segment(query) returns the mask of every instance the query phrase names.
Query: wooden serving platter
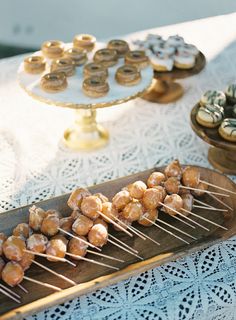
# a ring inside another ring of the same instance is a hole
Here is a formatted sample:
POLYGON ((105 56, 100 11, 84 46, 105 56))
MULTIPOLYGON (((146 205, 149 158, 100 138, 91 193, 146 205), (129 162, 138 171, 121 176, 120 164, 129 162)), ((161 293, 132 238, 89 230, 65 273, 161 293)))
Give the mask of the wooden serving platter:
MULTIPOLYGON (((4 296, 0 294, 0 319, 4 320, 15 319, 20 319, 38 312, 44 309, 61 303, 87 293, 115 283, 142 272, 191 253, 205 247, 226 239, 236 234, 236 197, 231 196, 229 197, 219 198, 233 208, 234 212, 229 211, 226 215, 221 212, 202 210, 193 211, 214 221, 219 224, 226 226, 229 230, 225 231, 200 220, 193 218, 211 229, 209 233, 198 227, 194 230, 185 225, 160 212, 161 219, 167 221, 177 227, 195 236, 198 240, 192 241, 188 238, 190 245, 185 244, 164 232, 154 226, 150 227, 146 227, 136 226, 142 231, 162 244, 159 246, 148 240, 143 240, 135 236, 132 238, 121 232, 116 232, 112 227, 109 232, 120 238, 120 239, 139 251, 139 255, 143 257, 143 262, 125 252, 109 244, 103 247, 102 253, 122 258, 126 263, 120 263, 106 260, 98 257, 98 261, 109 263, 121 268, 118 272, 114 272, 110 269, 83 261, 79 262, 76 268, 63 263, 50 262, 45 259, 36 259, 49 267, 67 276, 79 284, 69 288, 67 283, 53 276, 49 273, 33 265, 25 274, 30 277, 53 284, 65 289, 61 292, 53 293, 50 290, 25 281, 23 283, 24 286, 30 293, 22 295, 18 288, 13 289, 23 296, 21 305, 16 304, 4 296)), ((88 189, 93 193, 101 192, 110 198, 123 187, 136 180, 141 180, 146 181, 147 177, 155 170, 163 171, 164 168, 154 168, 149 170, 129 176, 94 186, 88 189)), ((0 231, 10 235, 14 226, 19 223, 28 221, 28 212, 30 205, 0 214, 0 231)), ((199 167, 201 174, 201 179, 214 183, 229 190, 236 191, 236 186, 230 179, 219 173, 209 169, 199 167)), ((48 209, 52 208, 60 211, 64 217, 69 215, 71 211, 66 205, 69 194, 54 198, 36 204, 44 209, 48 209)), ((214 206, 219 207, 221 206, 209 196, 203 196, 200 200, 205 201, 214 206)), ((95 258, 88 255, 85 257, 95 258)))

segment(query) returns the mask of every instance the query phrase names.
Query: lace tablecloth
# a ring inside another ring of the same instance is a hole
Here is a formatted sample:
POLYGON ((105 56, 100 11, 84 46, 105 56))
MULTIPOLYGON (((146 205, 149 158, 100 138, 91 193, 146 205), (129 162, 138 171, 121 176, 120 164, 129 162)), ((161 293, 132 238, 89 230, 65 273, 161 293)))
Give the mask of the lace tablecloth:
MULTIPOLYGON (((158 165, 166 164, 174 158, 179 158, 182 163, 198 164, 209 167, 207 156, 208 146, 193 133, 189 124, 189 111, 203 92, 212 88, 223 89, 228 83, 235 81, 236 71, 235 57, 236 53, 236 14, 226 16, 213 18, 151 30, 166 36, 177 33, 183 35, 186 40, 197 45, 206 55, 208 62, 206 69, 198 75, 181 81, 185 88, 186 94, 178 102, 165 105, 152 104, 140 99, 118 106, 99 111, 99 117, 111 133, 110 144, 105 148, 95 152, 83 153, 68 152, 58 143, 63 131, 73 120, 73 111, 45 105, 30 98, 19 88, 16 78, 16 72, 22 56, 0 61, 0 204, 3 211, 68 192, 78 185, 88 186, 146 169, 158 165)), ((111 286, 42 312, 29 318, 34 319, 156 319, 162 320, 183 319, 223 319, 227 320, 236 319, 236 237, 177 261, 167 264, 111 286)), ((127 37, 134 39, 145 35, 146 31, 127 37)))

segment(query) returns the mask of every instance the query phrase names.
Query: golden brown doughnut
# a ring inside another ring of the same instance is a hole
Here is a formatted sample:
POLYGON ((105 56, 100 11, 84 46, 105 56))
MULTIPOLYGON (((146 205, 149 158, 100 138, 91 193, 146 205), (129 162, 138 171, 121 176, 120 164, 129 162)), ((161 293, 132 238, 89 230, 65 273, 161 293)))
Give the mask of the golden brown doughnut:
POLYGON ((74 47, 71 48, 65 51, 64 56, 66 58, 68 58, 72 60, 75 66, 80 66, 86 63, 88 59, 87 56, 86 50, 74 47))
POLYGON ((90 97, 95 98, 101 97, 105 96, 108 92, 109 91, 109 87, 108 83, 101 78, 93 76, 95 77, 86 78, 83 82, 83 87, 82 87, 84 94, 90 97))
POLYGON ((42 44, 41 48, 43 55, 47 57, 48 58, 52 59, 56 59, 62 57, 62 56, 64 52, 64 43, 60 41, 56 40, 51 40, 53 41, 47 41, 42 44))
POLYGON ((66 76, 64 72, 52 72, 43 76, 41 79, 40 85, 43 90, 50 93, 56 93, 65 90, 67 86, 67 81, 66 76))
POLYGON ((141 75, 137 68, 135 66, 131 65, 125 65, 123 66, 118 68, 115 75, 115 78, 118 83, 125 86, 131 86, 135 85, 139 83, 141 79, 141 75))
POLYGON ((102 64, 96 63, 89 63, 84 66, 83 73, 85 79, 91 77, 96 76, 102 78, 104 80, 106 80, 108 76, 108 72, 107 68, 105 68, 102 64))
POLYGON ((144 51, 138 50, 134 50, 136 51, 131 51, 126 54, 125 58, 125 62, 126 64, 130 64, 135 66, 139 69, 143 69, 148 66, 150 62, 148 57, 146 55, 144 51))
POLYGON ((114 66, 118 62, 118 58, 116 50, 108 49, 101 49, 97 51, 96 51, 94 55, 93 59, 96 63, 100 63, 106 68, 114 66))
POLYGON ((37 74, 41 73, 45 70, 46 66, 46 61, 44 57, 40 56, 32 56, 24 59, 24 68, 25 72, 33 74, 37 74))
POLYGON ((52 61, 51 68, 51 72, 64 72, 66 76, 73 76, 75 73, 75 66, 72 60, 68 58, 59 58, 61 59, 54 60, 52 61))
POLYGON ((125 56, 125 55, 129 50, 129 46, 127 42, 123 40, 120 40, 116 39, 108 42, 107 48, 109 49, 116 50, 119 59, 120 58, 121 58, 125 56))
POLYGON ((96 38, 94 36, 86 34, 79 34, 74 37, 73 42, 74 47, 83 49, 87 51, 92 51, 94 49, 96 41, 96 38))

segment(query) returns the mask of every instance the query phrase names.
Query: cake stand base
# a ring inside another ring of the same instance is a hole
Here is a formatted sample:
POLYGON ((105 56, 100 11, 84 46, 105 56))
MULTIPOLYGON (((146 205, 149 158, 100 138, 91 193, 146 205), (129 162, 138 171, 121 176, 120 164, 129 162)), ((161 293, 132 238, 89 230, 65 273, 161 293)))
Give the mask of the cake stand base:
POLYGON ((179 84, 170 80, 170 81, 163 80, 153 79, 152 85, 150 87, 145 93, 142 97, 144 99, 151 102, 164 104, 177 101, 177 100, 183 96, 184 92, 184 91, 183 87, 179 84))
POLYGON ((108 143, 109 139, 109 134, 107 130, 96 122, 96 110, 92 109, 77 109, 76 112, 76 119, 75 123, 72 127, 67 129, 64 133, 64 137, 63 141, 66 147, 72 150, 77 151, 84 150, 88 151, 103 147, 108 143))
POLYGON ((228 174, 232 174, 235 175, 236 173, 236 155, 235 151, 226 151, 226 150, 214 147, 210 147, 208 154, 208 158, 209 162, 213 165, 213 167, 224 173, 228 174))

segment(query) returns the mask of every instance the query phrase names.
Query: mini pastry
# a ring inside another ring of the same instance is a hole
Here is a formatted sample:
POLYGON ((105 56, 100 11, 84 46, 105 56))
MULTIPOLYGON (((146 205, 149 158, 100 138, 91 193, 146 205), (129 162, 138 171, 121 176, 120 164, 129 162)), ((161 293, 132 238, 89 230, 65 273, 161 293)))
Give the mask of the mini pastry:
POLYGON ((178 47, 184 44, 184 40, 183 37, 176 35, 172 35, 174 36, 170 36, 167 40, 167 44, 173 46, 177 48, 178 47))
POLYGON ((233 106, 232 114, 235 119, 236 117, 236 105, 233 106))
POLYGON ((230 103, 234 103, 235 105, 236 101, 236 84, 231 84, 226 88, 225 92, 226 96, 230 103))
POLYGON ((195 64, 195 56, 186 52, 182 52, 182 53, 177 52, 174 56, 174 65, 176 68, 183 69, 191 69, 195 64))
POLYGON ((65 90, 67 87, 67 80, 66 76, 64 72, 53 72, 45 75, 41 78, 40 85, 43 90, 50 93, 56 93, 65 90))
POLYGON ((133 44, 139 48, 140 49, 146 51, 144 50, 149 50, 150 48, 150 46, 148 42, 144 40, 137 40, 133 41, 133 44))
POLYGON ((82 87, 84 94, 88 96, 93 98, 97 98, 105 96, 108 92, 109 91, 109 87, 108 83, 99 77, 94 76, 86 79, 83 81, 83 85, 82 87))
POLYGON ((222 121, 224 117, 224 108, 217 105, 206 105, 204 106, 200 106, 197 113, 196 118, 196 119, 198 123, 205 127, 212 128, 217 127, 222 121))
POLYGON ((163 51, 158 51, 160 52, 156 52, 155 55, 153 55, 150 57, 153 68, 157 71, 163 72, 164 71, 171 71, 173 67, 174 63, 174 61, 172 57, 170 57, 162 52, 163 51))
POLYGON ((196 56, 199 54, 199 51, 196 46, 195 46, 191 44, 184 43, 183 45, 182 45, 177 48, 177 52, 181 54, 183 52, 187 52, 189 54, 196 56))
POLYGON ((76 35, 73 40, 73 46, 77 48, 83 49, 89 52, 93 50, 95 46, 96 40, 96 38, 94 36, 86 34, 78 34, 80 35, 76 35))
POLYGON ((106 68, 114 66, 118 62, 118 58, 116 50, 108 49, 101 49, 97 51, 96 52, 93 58, 96 63, 100 63, 106 68))
POLYGON ((218 131, 221 137, 225 139, 226 140, 233 142, 236 142, 236 119, 231 118, 227 118, 225 119, 224 119, 219 128, 218 131))
POLYGON ((75 74, 75 66, 72 60, 68 58, 59 58, 61 59, 54 60, 52 61, 51 68, 51 72, 63 72, 67 75, 65 76, 71 76, 75 74))
POLYGON ((104 80, 106 80, 108 76, 108 72, 107 68, 103 67, 101 64, 97 63, 89 63, 84 66, 83 72, 84 78, 88 78, 94 76, 96 76, 102 78, 104 80))
POLYGON ((45 70, 46 66, 46 60, 41 56, 32 56, 24 59, 24 68, 25 72, 33 74, 37 74, 41 73, 45 70))
POLYGON ((164 43, 164 42, 163 38, 159 35, 155 34, 148 34, 146 38, 146 42, 147 42, 149 46, 152 46, 164 43))
POLYGON ((64 57, 72 60, 75 66, 80 66, 86 63, 88 58, 87 59, 87 55, 86 50, 74 47, 71 48, 65 51, 64 57))
POLYGON ((164 43, 165 44, 161 44, 153 46, 152 50, 154 53, 154 54, 158 52, 162 52, 165 55, 169 56, 173 56, 176 50, 175 49, 173 46, 169 46, 164 43))
POLYGON ((139 69, 143 69, 147 67, 148 66, 150 62, 148 57, 146 55, 144 51, 134 50, 136 51, 131 51, 126 54, 125 58, 125 62, 126 64, 130 64, 135 66, 139 69))
POLYGON ((209 104, 216 104, 220 106, 224 106, 226 103, 226 98, 225 94, 221 91, 213 90, 208 90, 203 94, 201 98, 200 103, 204 105, 209 104))
POLYGON ((119 58, 120 58, 124 57, 129 50, 129 46, 127 42, 123 40, 112 40, 108 42, 107 48, 109 49, 116 50, 118 57, 119 58))
POLYGON ((43 55, 47 57, 48 58, 52 59, 56 59, 62 57, 62 56, 64 52, 64 43, 60 41, 56 40, 51 40, 53 41, 47 41, 43 43, 41 48, 43 55))
POLYGON ((141 75, 137 68, 135 66, 131 65, 125 65, 123 66, 118 68, 116 72, 115 77, 116 81, 121 85, 127 86, 131 86, 135 85, 139 83, 141 79, 141 75))

